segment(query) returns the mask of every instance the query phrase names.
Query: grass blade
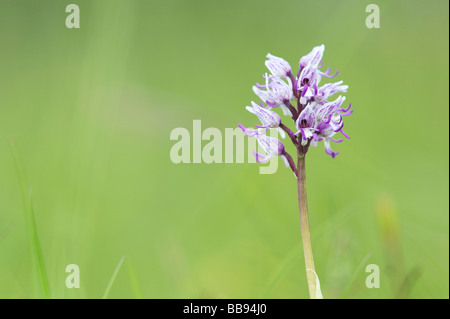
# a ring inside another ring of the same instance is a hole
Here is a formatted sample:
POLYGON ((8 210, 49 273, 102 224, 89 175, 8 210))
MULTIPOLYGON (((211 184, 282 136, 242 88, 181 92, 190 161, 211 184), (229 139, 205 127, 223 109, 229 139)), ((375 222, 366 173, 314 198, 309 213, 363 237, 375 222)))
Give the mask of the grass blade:
POLYGON ((51 295, 48 277, 46 270, 44 259, 39 239, 34 213, 31 193, 31 189, 29 189, 25 173, 20 156, 13 143, 11 141, 11 151, 16 172, 19 183, 25 213, 25 217, 27 228, 27 232, 30 243, 30 248, 35 271, 36 270, 39 283, 43 297, 49 299, 51 295))
POLYGON ((103 295, 102 299, 107 299, 108 295, 113 284, 122 264, 124 260, 125 256, 123 256, 120 260, 114 271, 112 276, 107 286, 103 295))

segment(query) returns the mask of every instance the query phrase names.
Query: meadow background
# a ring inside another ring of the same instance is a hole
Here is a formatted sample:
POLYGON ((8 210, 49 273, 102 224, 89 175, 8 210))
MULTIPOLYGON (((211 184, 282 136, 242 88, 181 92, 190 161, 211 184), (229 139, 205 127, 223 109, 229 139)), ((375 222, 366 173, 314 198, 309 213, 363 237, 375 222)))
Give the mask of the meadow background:
POLYGON ((381 11, 381 29, 367 29, 365 25, 367 1, 288 1, 124 0, 22 1, 0 1, 0 298, 101 298, 120 259, 126 256, 107 297, 118 298, 308 298, 301 241, 295 182, 290 171, 281 166, 276 175, 258 175, 258 164, 173 164, 170 160, 170 132, 177 127, 192 129, 192 120, 201 118, 203 127, 227 128, 256 123, 254 117, 243 108, 256 98, 250 88, 266 71, 264 63, 267 52, 281 56, 296 66, 300 57, 317 45, 325 43, 324 66, 331 66, 350 87, 347 97, 356 113, 346 119, 346 131, 352 139, 333 147, 341 153, 333 160, 321 147, 311 149, 307 158, 307 183, 312 237, 317 271, 325 298, 449 298, 449 97, 448 1, 376 1, 381 11), (67 29, 65 6, 71 2, 80 5, 81 29, 67 29), (365 285, 367 264, 378 264, 381 271, 381 288, 368 290, 365 285), (80 266, 81 288, 66 289, 66 264, 80 266), (43 259, 35 260, 38 236, 43 259))

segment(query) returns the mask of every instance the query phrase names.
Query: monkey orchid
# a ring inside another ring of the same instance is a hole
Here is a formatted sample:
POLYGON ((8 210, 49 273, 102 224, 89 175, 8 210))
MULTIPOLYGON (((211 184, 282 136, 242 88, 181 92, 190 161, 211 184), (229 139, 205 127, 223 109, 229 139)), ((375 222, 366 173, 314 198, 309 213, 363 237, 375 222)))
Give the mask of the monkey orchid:
POLYGON ((341 133, 346 139, 350 138, 343 130, 344 123, 343 118, 353 113, 350 105, 346 108, 342 106, 345 101, 345 96, 339 95, 335 100, 330 99, 337 93, 346 93, 349 87, 341 81, 320 85, 324 78, 334 78, 338 72, 330 76, 330 68, 321 72, 323 54, 325 49, 324 44, 313 48, 311 52, 301 58, 299 64, 299 69, 296 76, 292 73, 292 69, 287 61, 268 53, 265 64, 271 74, 264 74, 265 84, 256 84, 253 88, 254 93, 260 98, 261 104, 251 101, 251 106, 247 106, 247 110, 256 115, 261 122, 261 125, 256 125, 256 129, 246 128, 239 123, 239 126, 247 136, 256 138, 267 155, 255 153, 256 160, 261 163, 265 163, 273 156, 280 156, 288 168, 290 167, 297 179, 298 197, 302 239, 309 293, 311 298, 322 298, 318 276, 315 269, 311 240, 306 196, 305 173, 305 157, 311 144, 316 147, 318 143, 323 141, 325 152, 333 158, 339 154, 331 149, 331 142, 340 143, 344 139, 335 139, 335 135, 341 133), (275 138, 264 135, 270 129, 275 129, 283 131, 289 136, 297 152, 297 165, 286 150, 284 144, 275 138), (274 110, 279 107, 282 109, 284 115, 291 118, 295 126, 295 131, 291 130, 274 110))

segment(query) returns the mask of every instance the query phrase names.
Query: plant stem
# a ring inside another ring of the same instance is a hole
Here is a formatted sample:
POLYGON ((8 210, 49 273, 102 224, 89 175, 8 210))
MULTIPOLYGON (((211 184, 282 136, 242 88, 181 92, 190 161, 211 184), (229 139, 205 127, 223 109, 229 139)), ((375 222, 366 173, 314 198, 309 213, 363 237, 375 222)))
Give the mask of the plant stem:
POLYGON ((315 270, 311 239, 309 221, 307 204, 306 189, 305 158, 305 154, 298 149, 298 163, 297 167, 298 171, 297 185, 298 189, 298 197, 300 217, 301 232, 305 262, 308 286, 310 298, 313 299, 320 298, 317 292, 316 283, 318 282, 315 270))

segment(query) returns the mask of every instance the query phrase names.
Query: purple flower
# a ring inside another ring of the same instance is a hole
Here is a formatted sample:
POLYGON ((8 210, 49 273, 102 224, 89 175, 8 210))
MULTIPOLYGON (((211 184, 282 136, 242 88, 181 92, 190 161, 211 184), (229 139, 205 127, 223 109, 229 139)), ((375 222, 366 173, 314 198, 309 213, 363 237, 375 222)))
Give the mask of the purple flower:
POLYGON ((247 106, 246 109, 250 112, 254 114, 258 117, 262 124, 262 126, 258 126, 258 127, 265 128, 276 128, 280 126, 281 120, 280 116, 275 112, 263 107, 252 101, 252 103, 251 101, 252 106, 247 106))
POLYGON ((265 155, 255 152, 254 153, 257 162, 262 163, 266 163, 271 157, 276 156, 282 156, 285 163, 287 162, 285 159, 285 148, 282 142, 278 140, 278 139, 274 137, 270 137, 265 135, 265 130, 261 129, 252 129, 246 128, 242 125, 240 123, 239 126, 247 136, 252 137, 256 137, 259 144, 267 154, 265 155))
POLYGON ((285 133, 280 127, 281 119, 279 115, 275 112, 256 103, 252 101, 252 106, 247 106, 246 109, 250 112, 256 115, 259 119, 263 125, 256 125, 256 127, 266 129, 273 128, 277 128, 282 138, 285 138, 285 133))
POLYGON ((310 65, 317 68, 317 67, 321 61, 324 51, 325 47, 322 43, 322 45, 314 47, 312 51, 306 55, 301 58, 299 63, 300 69, 301 70, 307 66, 308 65, 310 65))
POLYGON ((268 155, 255 154, 259 162, 265 162, 272 156, 279 155, 287 162, 296 174, 296 169, 291 157, 286 151, 283 144, 275 138, 270 138, 265 135, 269 129, 278 129, 283 137, 287 131, 290 138, 297 150, 299 156, 305 155, 310 145, 316 146, 318 142, 323 141, 326 153, 334 157, 339 154, 331 149, 331 142, 340 143, 343 139, 335 140, 334 136, 340 131, 345 138, 350 138, 343 130, 344 123, 343 118, 351 114, 350 105, 346 108, 341 107, 346 98, 341 95, 333 101, 329 100, 337 93, 347 93, 348 85, 343 84, 343 81, 321 84, 322 79, 335 77, 338 73, 331 75, 329 67, 325 71, 321 71, 325 47, 323 44, 313 48, 311 52, 300 59, 298 72, 293 74, 290 64, 286 60, 267 53, 265 64, 271 74, 264 74, 265 84, 257 84, 252 88, 255 93, 267 106, 253 102, 246 109, 257 116, 261 122, 261 125, 256 125, 256 129, 246 128, 239 124, 246 135, 257 138, 259 143, 268 155), (284 114, 291 117, 294 121, 296 130, 292 131, 273 109, 278 107, 282 108, 284 114), (293 98, 295 103, 290 103, 293 98))
POLYGON ((309 100, 313 97, 318 94, 318 84, 320 83, 321 77, 320 73, 316 66, 312 65, 313 64, 308 64, 301 72, 296 85, 297 90, 301 92, 300 103, 302 104, 306 104, 308 100, 309 100))
POLYGON ((266 134, 264 133, 268 130, 266 129, 261 128, 255 129, 249 128, 245 128, 242 124, 238 124, 238 126, 244 133, 246 135, 250 137, 255 137, 262 134, 266 134))
POLYGON ((349 86, 343 85, 341 87, 342 81, 332 84, 326 84, 322 87, 318 87, 322 77, 326 77, 331 78, 337 75, 338 71, 334 75, 330 75, 330 68, 328 68, 326 72, 322 72, 319 70, 322 65, 322 59, 325 47, 322 45, 316 47, 307 55, 301 58, 300 63, 300 68, 298 76, 294 86, 297 90, 301 92, 300 97, 300 103, 304 105, 312 99, 324 101, 326 100, 332 95, 337 92, 346 92, 349 86))
POLYGON ((330 141, 337 143, 342 142, 342 140, 335 140, 331 138, 339 131, 347 138, 350 138, 342 129, 344 124, 343 121, 343 116, 349 116, 354 110, 350 110, 350 106, 346 109, 341 108, 342 103, 345 101, 345 97, 340 96, 334 101, 323 104, 316 102, 310 103, 302 112, 296 122, 296 126, 298 130, 296 134, 301 133, 302 137, 302 145, 306 145, 310 141, 314 147, 320 141, 324 141, 326 153, 330 155, 334 158, 338 153, 333 151, 330 145, 330 141))
POLYGON ((267 154, 268 155, 263 155, 259 153, 255 152, 254 153, 257 162, 262 163, 264 163, 268 161, 271 157, 276 156, 281 156, 284 154, 285 150, 283 143, 276 138, 273 137, 269 137, 265 135, 257 135, 256 137, 259 144, 267 154))
POLYGON ((313 48, 313 50, 308 54, 302 57, 299 64, 300 68, 296 81, 294 85, 297 90, 301 92, 300 103, 302 104, 306 104, 308 100, 309 100, 318 93, 318 86, 322 76, 322 74, 319 70, 322 64, 322 59, 325 47, 321 45, 313 48))
POLYGON ((315 131, 316 119, 316 115, 314 111, 315 107, 315 102, 308 104, 299 116, 295 124, 298 131, 294 134, 297 134, 301 133, 302 137, 302 145, 306 145, 308 141, 313 135, 315 131))
POLYGON ((328 83, 318 88, 318 92, 316 96, 314 97, 315 101, 317 101, 324 102, 328 100, 328 98, 338 92, 346 93, 348 89, 348 85, 342 85, 343 81, 337 81, 339 82, 332 83, 328 83))
POLYGON ((273 76, 281 78, 288 78, 292 73, 291 67, 289 63, 283 59, 270 54, 266 56, 268 59, 265 63, 266 66, 272 74, 273 76))
POLYGON ((286 82, 279 78, 275 77, 269 77, 266 73, 265 77, 266 81, 265 85, 256 84, 253 88, 253 90, 258 97, 271 107, 277 107, 292 99, 293 95, 291 83, 287 84, 286 82))

